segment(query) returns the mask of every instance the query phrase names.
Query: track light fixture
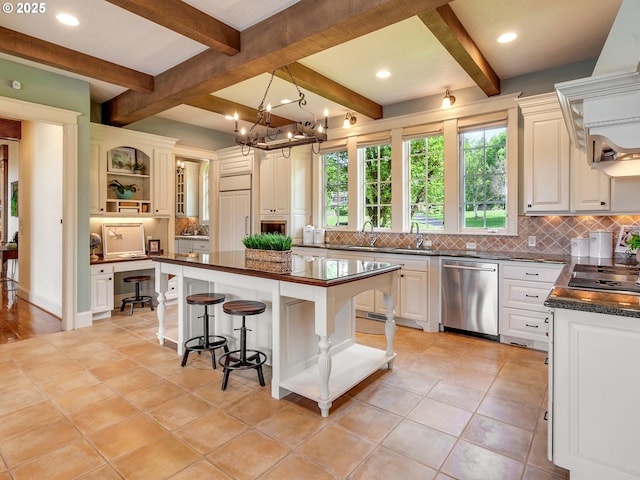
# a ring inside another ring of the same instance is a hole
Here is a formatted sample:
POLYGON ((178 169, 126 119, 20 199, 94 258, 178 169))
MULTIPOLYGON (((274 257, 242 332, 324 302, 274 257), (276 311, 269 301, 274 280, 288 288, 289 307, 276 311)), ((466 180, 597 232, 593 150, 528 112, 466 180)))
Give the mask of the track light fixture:
POLYGON ((348 111, 343 122, 343 128, 349 128, 354 125, 356 124, 357 120, 356 115, 352 113, 348 111))
POLYGON ((442 101, 442 103, 441 108, 446 109, 446 108, 450 108, 455 102, 455 96, 451 95, 448 89, 446 89, 445 95, 442 101))

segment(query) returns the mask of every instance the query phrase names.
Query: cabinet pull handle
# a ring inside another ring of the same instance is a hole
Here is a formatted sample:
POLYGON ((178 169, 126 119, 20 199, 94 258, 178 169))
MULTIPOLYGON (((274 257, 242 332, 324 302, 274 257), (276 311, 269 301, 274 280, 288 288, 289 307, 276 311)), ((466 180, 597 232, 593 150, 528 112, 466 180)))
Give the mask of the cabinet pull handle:
POLYGON ((548 421, 548 411, 545 411, 544 418, 545 421, 548 421))
POLYGON ((549 317, 547 317, 544 319, 544 323, 548 324, 549 322, 549 317))
POLYGON ((539 276, 539 273, 533 273, 525 272, 525 275, 528 276, 539 276))
POLYGON ((525 297, 530 298, 539 298, 539 296, 537 295, 533 295, 525 294, 525 297))
POLYGON ((544 361, 544 364, 547 365, 549 364, 549 357, 546 357, 544 361))
POLYGON ((539 326, 537 325, 533 325, 525 323, 525 326, 531 328, 539 328, 539 326))

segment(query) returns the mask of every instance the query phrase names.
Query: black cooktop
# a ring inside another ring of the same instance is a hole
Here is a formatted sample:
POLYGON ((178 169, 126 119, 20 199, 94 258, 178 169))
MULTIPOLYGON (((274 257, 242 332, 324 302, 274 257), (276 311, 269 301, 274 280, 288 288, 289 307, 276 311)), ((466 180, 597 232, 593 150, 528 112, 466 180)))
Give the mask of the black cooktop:
POLYGON ((569 287, 590 290, 640 294, 640 267, 636 266, 618 265, 605 266, 577 264, 574 268, 571 279, 568 284, 569 287))

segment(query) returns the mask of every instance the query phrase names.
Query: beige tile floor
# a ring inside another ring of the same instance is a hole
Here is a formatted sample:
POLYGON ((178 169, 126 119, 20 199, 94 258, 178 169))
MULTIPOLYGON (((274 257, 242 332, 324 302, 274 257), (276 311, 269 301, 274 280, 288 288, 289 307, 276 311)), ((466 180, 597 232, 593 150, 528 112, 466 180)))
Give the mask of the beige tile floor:
MULTIPOLYGON (((220 391, 221 371, 212 371, 208 357, 194 355, 183 369, 174 348, 158 346, 154 336, 156 326, 154 313, 137 311, 132 317, 118 314, 89 328, 41 336, 0 346, 0 480, 65 479, 290 479, 551 480, 567 479, 569 474, 546 460, 546 406, 547 370, 544 353, 443 333, 430 333, 399 327, 394 348, 398 354, 393 370, 380 371, 336 401, 328 419, 320 416, 316 404, 293 394, 280 401, 270 398, 269 388, 259 388, 254 371, 232 375, 227 392, 220 391)), ((358 334, 360 343, 383 347, 384 336, 358 334)))

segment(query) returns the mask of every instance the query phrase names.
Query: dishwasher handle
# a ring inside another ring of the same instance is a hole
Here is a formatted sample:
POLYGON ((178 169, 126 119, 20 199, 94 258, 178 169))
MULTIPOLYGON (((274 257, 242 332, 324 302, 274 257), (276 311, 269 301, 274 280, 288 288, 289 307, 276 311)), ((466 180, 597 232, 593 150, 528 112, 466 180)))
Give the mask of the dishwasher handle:
POLYGON ((466 270, 483 271, 494 272, 496 271, 496 267, 483 267, 469 266, 459 265, 443 264, 443 268, 455 269, 466 270))

